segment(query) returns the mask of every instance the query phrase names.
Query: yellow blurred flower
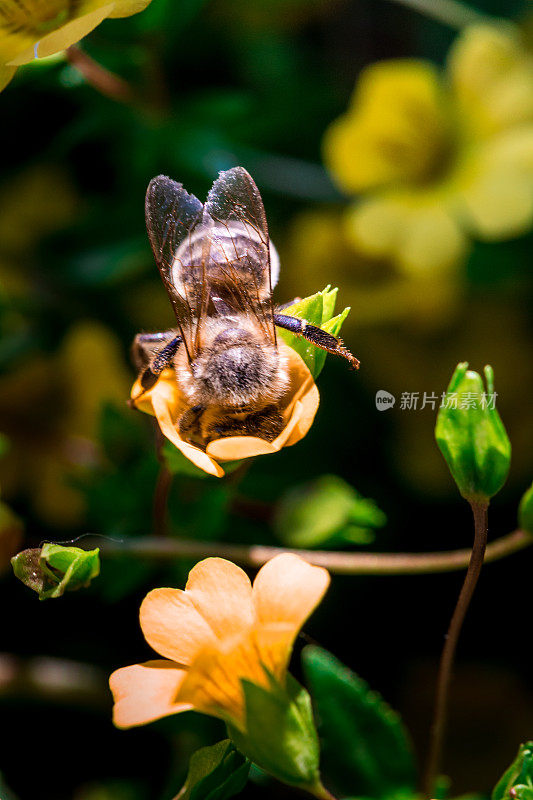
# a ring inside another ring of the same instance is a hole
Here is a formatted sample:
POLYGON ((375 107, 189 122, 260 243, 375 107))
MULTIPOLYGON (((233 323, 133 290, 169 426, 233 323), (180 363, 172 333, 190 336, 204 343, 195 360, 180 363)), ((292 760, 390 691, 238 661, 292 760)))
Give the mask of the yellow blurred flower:
POLYGON ((129 375, 117 338, 106 327, 96 322, 86 321, 74 325, 67 334, 58 353, 50 358, 38 357, 0 380, 0 412, 2 432, 7 434, 11 443, 10 450, 0 462, 0 481, 6 494, 13 495, 23 491, 29 494, 36 512, 49 523, 67 526, 74 525, 82 519, 85 509, 82 494, 70 484, 72 477, 96 462, 99 456, 96 440, 100 412, 103 404, 108 401, 123 404, 128 389, 129 375))
POLYGON ((533 224, 533 58, 521 43, 520 32, 513 25, 476 25, 461 32, 449 53, 446 70, 441 73, 428 62, 417 60, 394 60, 371 65, 361 75, 348 111, 331 125, 324 138, 324 160, 338 184, 346 193, 364 195, 349 208, 344 220, 345 234, 357 250, 371 257, 392 259, 408 273, 447 268, 462 261, 468 250, 470 235, 485 240, 501 240, 525 233, 533 224))
POLYGON ((242 680, 270 689, 272 676, 280 685, 284 684, 294 641, 304 623, 322 599, 329 585, 329 574, 324 568, 312 566, 296 555, 282 554, 270 560, 260 569, 252 586, 245 572, 233 563, 221 558, 208 558, 198 563, 190 572, 185 590, 162 588, 151 591, 143 601, 140 611, 141 628, 148 644, 164 658, 118 669, 110 676, 110 686, 115 699, 114 722, 118 727, 126 728, 147 723, 168 715, 193 710, 219 717, 243 730, 245 723, 245 702, 242 680))
POLYGON ((305 363, 295 351, 280 341, 278 347, 287 363, 289 382, 284 395, 279 401, 279 409, 283 419, 283 429, 273 441, 253 436, 238 435, 206 441, 203 447, 190 443, 181 437, 179 429, 180 420, 187 409, 187 402, 177 384, 174 370, 169 368, 163 371, 152 389, 144 391, 139 378, 135 383, 130 394, 133 406, 155 417, 164 436, 175 445, 186 458, 206 473, 219 477, 225 474, 221 463, 276 452, 301 440, 307 433, 311 426, 319 404, 318 390, 311 374, 305 363))
POLYGON ((399 324, 403 327, 433 331, 452 325, 462 310, 465 293, 465 278, 460 264, 442 267, 435 263, 431 270, 403 270, 390 259, 373 258, 354 248, 349 241, 343 224, 342 211, 325 209, 303 211, 292 219, 287 237, 280 250, 284 269, 282 279, 284 296, 293 296, 299 289, 304 295, 310 292, 327 270, 328 280, 343 287, 343 297, 351 309, 343 328, 358 336, 363 328, 387 324, 399 324))
POLYGON ((152 0, 85 0, 75 3, 64 0, 27 0, 23 4, 17 0, 4 0, 0 5, 0 90, 10 81, 17 67, 31 61, 35 58, 43 58, 66 49, 87 35, 105 19, 131 16, 141 11, 148 6, 152 0))

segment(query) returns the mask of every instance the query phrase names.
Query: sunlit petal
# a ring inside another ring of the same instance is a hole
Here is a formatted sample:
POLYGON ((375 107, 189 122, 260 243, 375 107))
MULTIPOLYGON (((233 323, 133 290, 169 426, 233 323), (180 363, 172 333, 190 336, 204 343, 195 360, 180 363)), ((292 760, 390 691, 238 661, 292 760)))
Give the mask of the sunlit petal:
POLYGON ((176 697, 187 673, 170 661, 154 660, 118 669, 110 677, 110 686, 115 702, 113 713, 114 724, 121 728, 125 728, 148 723, 167 715, 192 709, 191 704, 176 701, 176 697))
POLYGON ((161 588, 150 591, 141 604, 140 615, 141 628, 147 641, 156 652, 182 665, 191 664, 201 648, 215 641, 215 634, 207 622, 195 607, 192 600, 184 590, 169 588, 161 588))

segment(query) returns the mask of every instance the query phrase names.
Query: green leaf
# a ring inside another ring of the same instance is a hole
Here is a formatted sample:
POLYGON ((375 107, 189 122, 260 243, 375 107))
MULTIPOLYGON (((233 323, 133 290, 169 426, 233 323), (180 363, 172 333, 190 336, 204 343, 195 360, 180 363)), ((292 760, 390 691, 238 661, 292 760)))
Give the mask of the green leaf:
POLYGON ((191 757, 187 776, 184 786, 174 800, 224 800, 233 796, 242 790, 247 781, 250 768, 250 762, 236 750, 232 742, 228 738, 214 745, 202 748, 195 752, 191 757))
POLYGON ((373 500, 364 498, 352 487, 338 476, 324 475, 314 481, 296 486, 287 491, 277 506, 273 523, 276 534, 283 543, 291 547, 319 547, 327 544, 347 542, 354 544, 367 544, 375 539, 375 529, 385 525, 386 517, 373 500))
POLYGON ((305 788, 319 786, 319 744, 313 718, 310 698, 307 692, 289 673, 284 688, 273 679, 268 689, 246 681, 242 681, 245 698, 246 713, 245 732, 228 723, 228 732, 238 749, 258 766, 284 783, 305 788))
POLYGON ((492 800, 533 800, 533 740, 524 744, 521 744, 517 755, 515 759, 494 788, 492 795, 492 800))
POLYGON ((529 533, 533 534, 533 484, 524 494, 520 502, 518 514, 518 521, 521 529, 529 533))
POLYGON ((323 763, 322 767, 329 780, 341 794, 372 798, 387 798, 398 797, 415 791, 416 771, 411 744, 400 718, 377 693, 370 690, 367 684, 329 653, 319 647, 309 646, 303 650, 302 658, 304 670, 320 722, 319 731, 322 741, 323 763))
MULTIPOLYGON (((295 303, 284 310, 285 314, 306 320, 310 324, 319 327, 336 336, 339 332, 343 322, 349 312, 349 307, 334 318, 333 316, 338 288, 331 290, 328 285, 324 290, 295 303)), ((325 363, 327 352, 311 344, 304 339, 282 329, 277 329, 280 338, 300 355, 308 367, 315 380, 320 373, 325 363)))
POLYGON ((511 454, 511 446, 505 429, 495 405, 494 379, 492 367, 488 366, 484 368, 487 385, 486 390, 480 374, 468 370, 468 362, 458 364, 450 382, 443 405, 439 409, 435 431, 435 438, 462 496, 471 502, 486 502, 500 490, 508 476, 511 454))
POLYGON ((87 587, 93 579, 100 573, 99 548, 88 551, 75 547, 65 547, 61 545, 47 543, 41 548, 35 548, 24 550, 11 559, 14 573, 24 584, 38 593, 40 600, 61 597, 65 591, 72 591, 87 587))

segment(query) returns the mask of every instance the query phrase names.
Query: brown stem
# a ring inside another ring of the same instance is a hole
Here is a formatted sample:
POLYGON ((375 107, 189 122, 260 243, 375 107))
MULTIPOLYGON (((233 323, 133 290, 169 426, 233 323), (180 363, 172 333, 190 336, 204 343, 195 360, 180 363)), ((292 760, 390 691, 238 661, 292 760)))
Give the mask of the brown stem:
POLYGON ((67 49, 66 54, 68 62, 73 66, 82 74, 86 81, 102 94, 116 101, 129 104, 135 100, 135 93, 129 84, 117 75, 109 71, 93 59, 77 45, 72 45, 67 49))
MULTIPOLYGON (((155 560, 174 558, 201 558, 216 555, 257 569, 274 556, 288 552, 296 553, 312 564, 323 566, 333 573, 351 575, 355 574, 374 575, 405 575, 443 573, 461 570, 468 566, 471 556, 471 549, 431 553, 358 553, 302 550, 258 545, 244 545, 181 539, 148 537, 128 539, 122 543, 107 540, 101 546, 102 551, 109 556, 127 553, 155 560)), ((521 530, 517 530, 487 545, 485 562, 493 562, 533 545, 533 536, 521 530)))
POLYGON ((167 522, 168 514, 168 499, 170 490, 172 483, 172 474, 168 469, 163 460, 160 467, 154 493, 153 506, 153 534, 157 537, 165 537, 168 532, 167 522))
POLYGON ((438 674, 433 724, 431 729, 429 754, 424 786, 426 798, 433 797, 436 779, 440 773, 440 769, 447 719, 449 690, 454 660, 461 629, 481 571, 487 546, 487 523, 488 503, 471 502, 475 529, 473 545, 467 571, 447 633, 441 657, 438 674))

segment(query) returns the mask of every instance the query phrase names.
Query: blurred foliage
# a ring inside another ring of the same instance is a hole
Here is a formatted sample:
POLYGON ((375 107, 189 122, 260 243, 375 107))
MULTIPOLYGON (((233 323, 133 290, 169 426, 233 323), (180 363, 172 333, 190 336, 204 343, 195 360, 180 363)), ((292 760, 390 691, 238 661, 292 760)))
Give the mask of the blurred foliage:
POLYGON ((376 528, 383 527, 386 523, 386 515, 379 509, 374 501, 364 498, 343 480, 337 476, 327 475, 307 484, 295 486, 288 490, 276 506, 273 523, 275 533, 286 546, 306 548, 336 545, 349 543, 356 544, 368 544, 374 541, 376 528))
POLYGON ((516 798, 516 800, 530 800, 533 796, 533 741, 520 745, 518 753, 514 761, 506 771, 494 789, 492 796, 492 800, 504 800, 509 797, 516 798))
POLYGON ((226 800, 239 792, 246 783, 251 765, 234 747, 230 740, 226 739, 214 745, 199 750, 191 757, 187 778, 184 785, 175 800, 226 800))
POLYGON ((337 792, 344 796, 350 794, 360 797, 377 798, 408 798, 415 793, 416 769, 411 744, 399 716, 364 682, 328 652, 311 645, 303 650, 303 665, 320 721, 319 732, 323 742, 323 773, 337 792))

